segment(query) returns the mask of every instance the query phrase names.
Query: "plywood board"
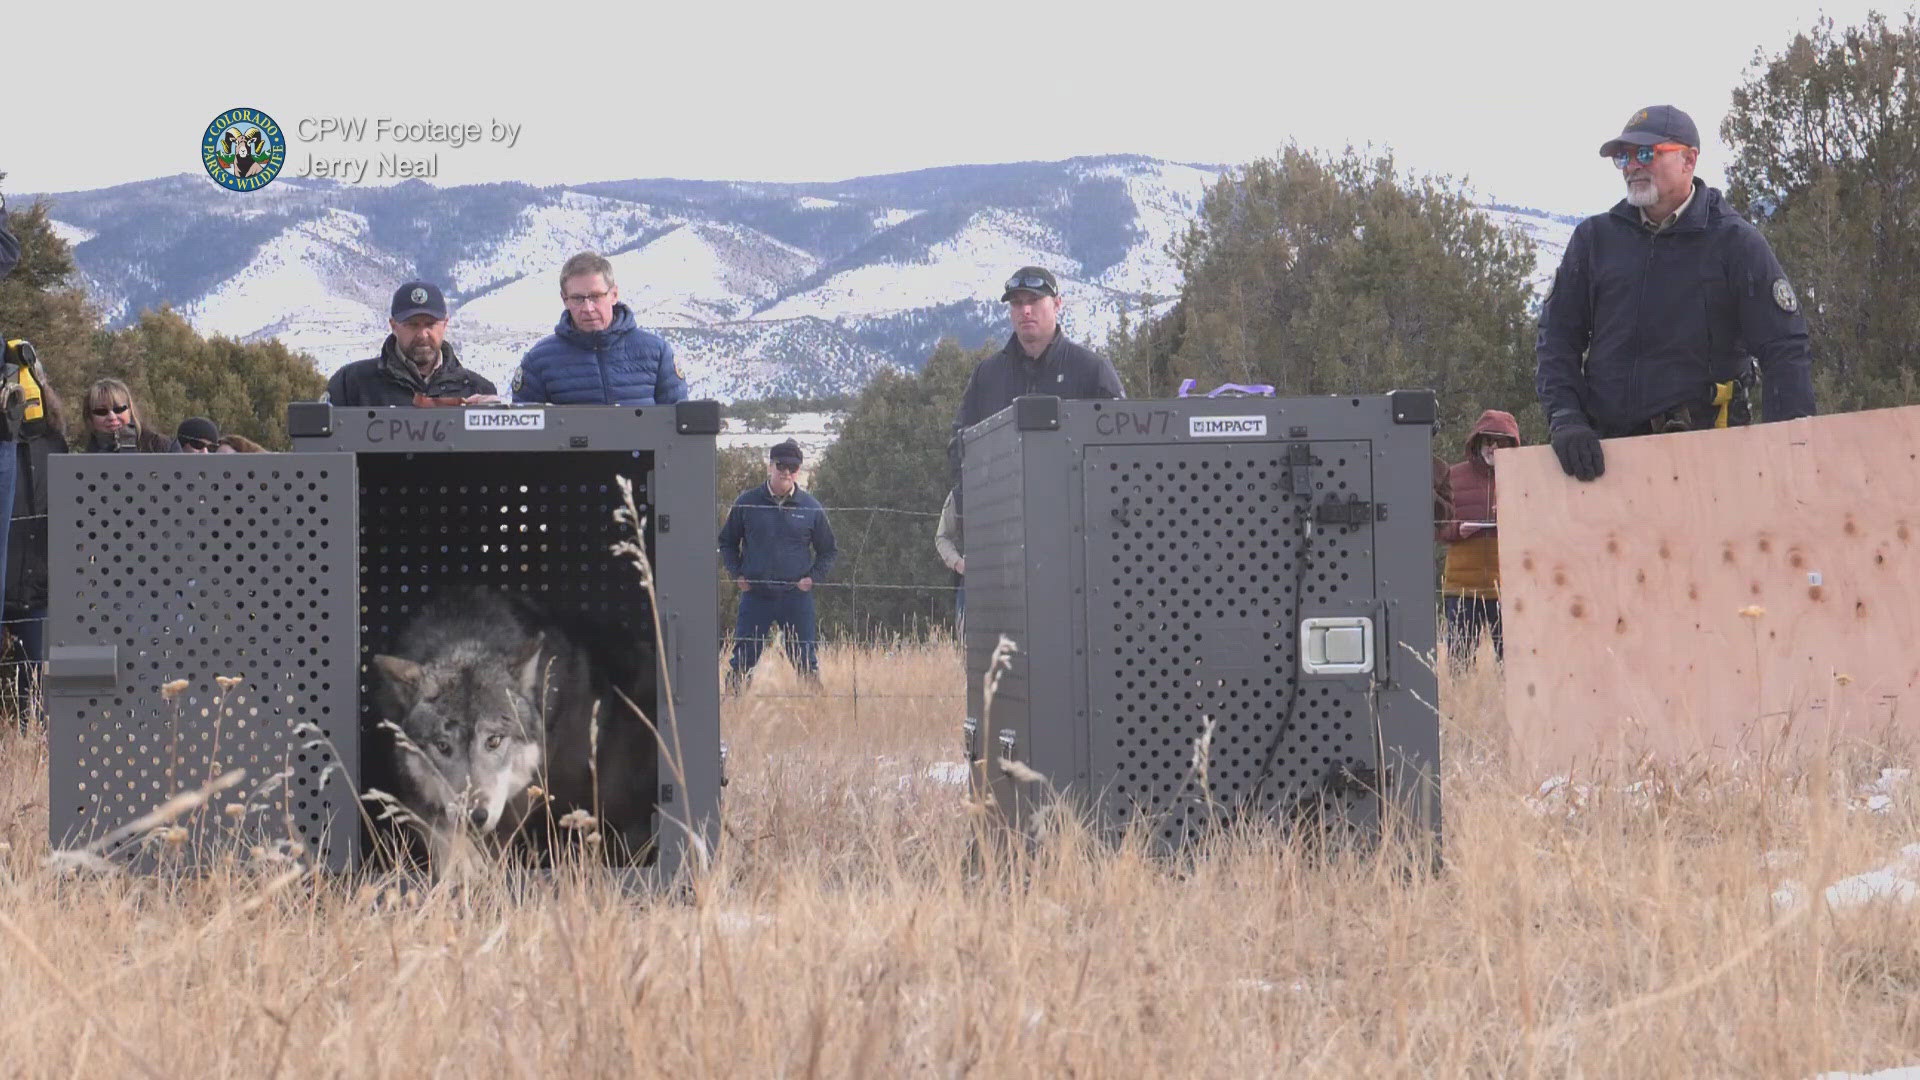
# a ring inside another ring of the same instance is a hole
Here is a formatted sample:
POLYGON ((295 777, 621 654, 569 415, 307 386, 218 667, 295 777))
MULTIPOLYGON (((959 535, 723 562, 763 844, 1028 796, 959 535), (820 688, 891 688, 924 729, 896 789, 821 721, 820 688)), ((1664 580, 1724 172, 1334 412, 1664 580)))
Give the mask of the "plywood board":
POLYGON ((1519 759, 1534 770, 1556 772, 1653 753, 1667 759, 1719 759, 1854 738, 1883 739, 1891 728, 1920 733, 1920 406, 1813 418, 1752 427, 1608 441, 1605 476, 1587 485, 1563 475, 1550 446, 1499 451, 1498 468, 1507 713, 1519 759))

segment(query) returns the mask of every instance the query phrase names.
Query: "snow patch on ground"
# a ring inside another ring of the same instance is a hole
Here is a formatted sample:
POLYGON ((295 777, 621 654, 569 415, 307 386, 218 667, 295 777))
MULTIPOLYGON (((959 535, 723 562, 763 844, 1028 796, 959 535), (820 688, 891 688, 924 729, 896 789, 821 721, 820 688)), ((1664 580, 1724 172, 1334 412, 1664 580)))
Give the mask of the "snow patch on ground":
POLYGON ((385 310, 390 300, 391 283, 406 280, 409 270, 367 242, 368 220, 358 214, 336 209, 291 227, 264 247, 247 267, 180 311, 197 328, 248 341, 274 336, 314 355, 323 373, 354 359, 375 355, 388 332, 385 310))
MULTIPOLYGON (((1823 891, 1822 898, 1830 911, 1841 912, 1877 903, 1906 904, 1920 895, 1920 843, 1912 843, 1902 848, 1894 860, 1883 866, 1838 880, 1823 891)), ((1781 883, 1771 895, 1775 909, 1785 911, 1807 902, 1807 886, 1797 881, 1789 880, 1781 883)))
POLYGON ((1897 798, 1905 794, 1912 784, 1912 770, 1903 768, 1882 768, 1878 778, 1861 786, 1849 801, 1849 809, 1883 814, 1892 811, 1897 798))
POLYGON ((968 782, 969 768, 966 762, 936 762, 928 767, 926 771, 927 778, 943 784, 963 785, 968 782))
POLYGON ((1544 299, 1551 285, 1575 226, 1550 218, 1499 210, 1483 208, 1481 212, 1497 226, 1514 228, 1530 237, 1536 245, 1535 265, 1528 283, 1537 298, 1544 299))
POLYGON ((55 219, 48 218, 48 226, 54 235, 72 247, 93 239, 98 233, 77 225, 55 219))
POLYGON ((726 429, 716 439, 722 449, 745 447, 764 452, 790 437, 801 446, 806 462, 816 464, 819 456, 837 437, 837 425, 845 414, 834 412, 805 412, 788 414, 780 427, 764 431, 750 431, 743 428, 738 420, 728 419, 726 429))
POLYGON ((645 232, 662 228, 679 220, 637 203, 568 191, 550 203, 523 209, 511 231, 453 266, 453 280, 446 285, 455 293, 470 294, 524 278, 536 278, 545 288, 552 306, 556 306, 559 292, 557 274, 567 258, 580 251, 591 250, 603 253, 621 248, 645 232))
POLYGON ((839 272, 813 288, 785 299, 760 313, 761 318, 771 319, 810 316, 826 319, 855 312, 865 315, 890 314, 966 299, 995 298, 1009 268, 1029 263, 1050 266, 1060 278, 1062 292, 1071 297, 1078 264, 1064 255, 1062 239, 1051 229, 1021 214, 994 208, 977 211, 952 238, 929 247, 923 258, 908 262, 871 263, 839 272))

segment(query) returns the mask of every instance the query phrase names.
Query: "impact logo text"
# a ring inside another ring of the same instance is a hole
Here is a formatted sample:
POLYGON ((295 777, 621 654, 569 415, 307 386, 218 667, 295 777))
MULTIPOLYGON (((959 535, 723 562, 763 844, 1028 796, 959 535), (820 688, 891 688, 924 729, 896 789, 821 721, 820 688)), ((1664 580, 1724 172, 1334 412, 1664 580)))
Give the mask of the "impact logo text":
POLYGON ((1189 416, 1188 433, 1190 437, 1264 437, 1267 432, 1267 418, 1263 415, 1250 416, 1189 416))
POLYGON ((472 410, 465 413, 465 429, 470 431, 493 430, 534 431, 545 430, 545 410, 472 410))

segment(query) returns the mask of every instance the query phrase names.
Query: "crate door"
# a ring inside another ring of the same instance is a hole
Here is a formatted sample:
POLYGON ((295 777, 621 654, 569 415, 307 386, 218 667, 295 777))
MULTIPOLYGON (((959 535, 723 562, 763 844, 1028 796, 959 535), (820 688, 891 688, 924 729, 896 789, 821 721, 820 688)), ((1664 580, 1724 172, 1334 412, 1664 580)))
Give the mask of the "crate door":
POLYGON ((66 454, 50 459, 50 597, 47 707, 50 730, 50 835, 56 849, 94 844, 175 796, 239 769, 245 777, 202 808, 165 824, 186 830, 146 829, 111 846, 134 862, 306 858, 339 870, 354 865, 359 842, 357 690, 358 645, 357 522, 354 456, 334 453, 232 455, 66 454))
POLYGON ((1139 824, 1163 847, 1180 847, 1216 818, 1249 810, 1286 819, 1333 810, 1343 824, 1368 828, 1377 820, 1377 800, 1346 781, 1371 775, 1378 757, 1369 675, 1302 675, 1297 659, 1300 620, 1317 615, 1370 615, 1375 590, 1371 517, 1345 508, 1371 500, 1371 470, 1365 442, 1314 442, 1306 469, 1287 464, 1286 443, 1101 445, 1087 447, 1085 472, 1089 754, 1100 821, 1111 830, 1139 824), (1304 526, 1329 501, 1354 524, 1304 526))

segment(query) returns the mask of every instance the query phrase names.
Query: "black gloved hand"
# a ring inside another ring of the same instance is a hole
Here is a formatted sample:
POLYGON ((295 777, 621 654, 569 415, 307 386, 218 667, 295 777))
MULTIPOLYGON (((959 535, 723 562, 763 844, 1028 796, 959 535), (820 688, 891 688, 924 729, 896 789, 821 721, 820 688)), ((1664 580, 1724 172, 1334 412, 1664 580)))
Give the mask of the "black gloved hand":
POLYGON ((1584 424, 1568 424, 1554 429, 1550 436, 1551 443, 1565 473, 1584 482, 1591 481, 1604 474, 1605 469, 1604 456, 1599 438, 1592 428, 1584 424))

